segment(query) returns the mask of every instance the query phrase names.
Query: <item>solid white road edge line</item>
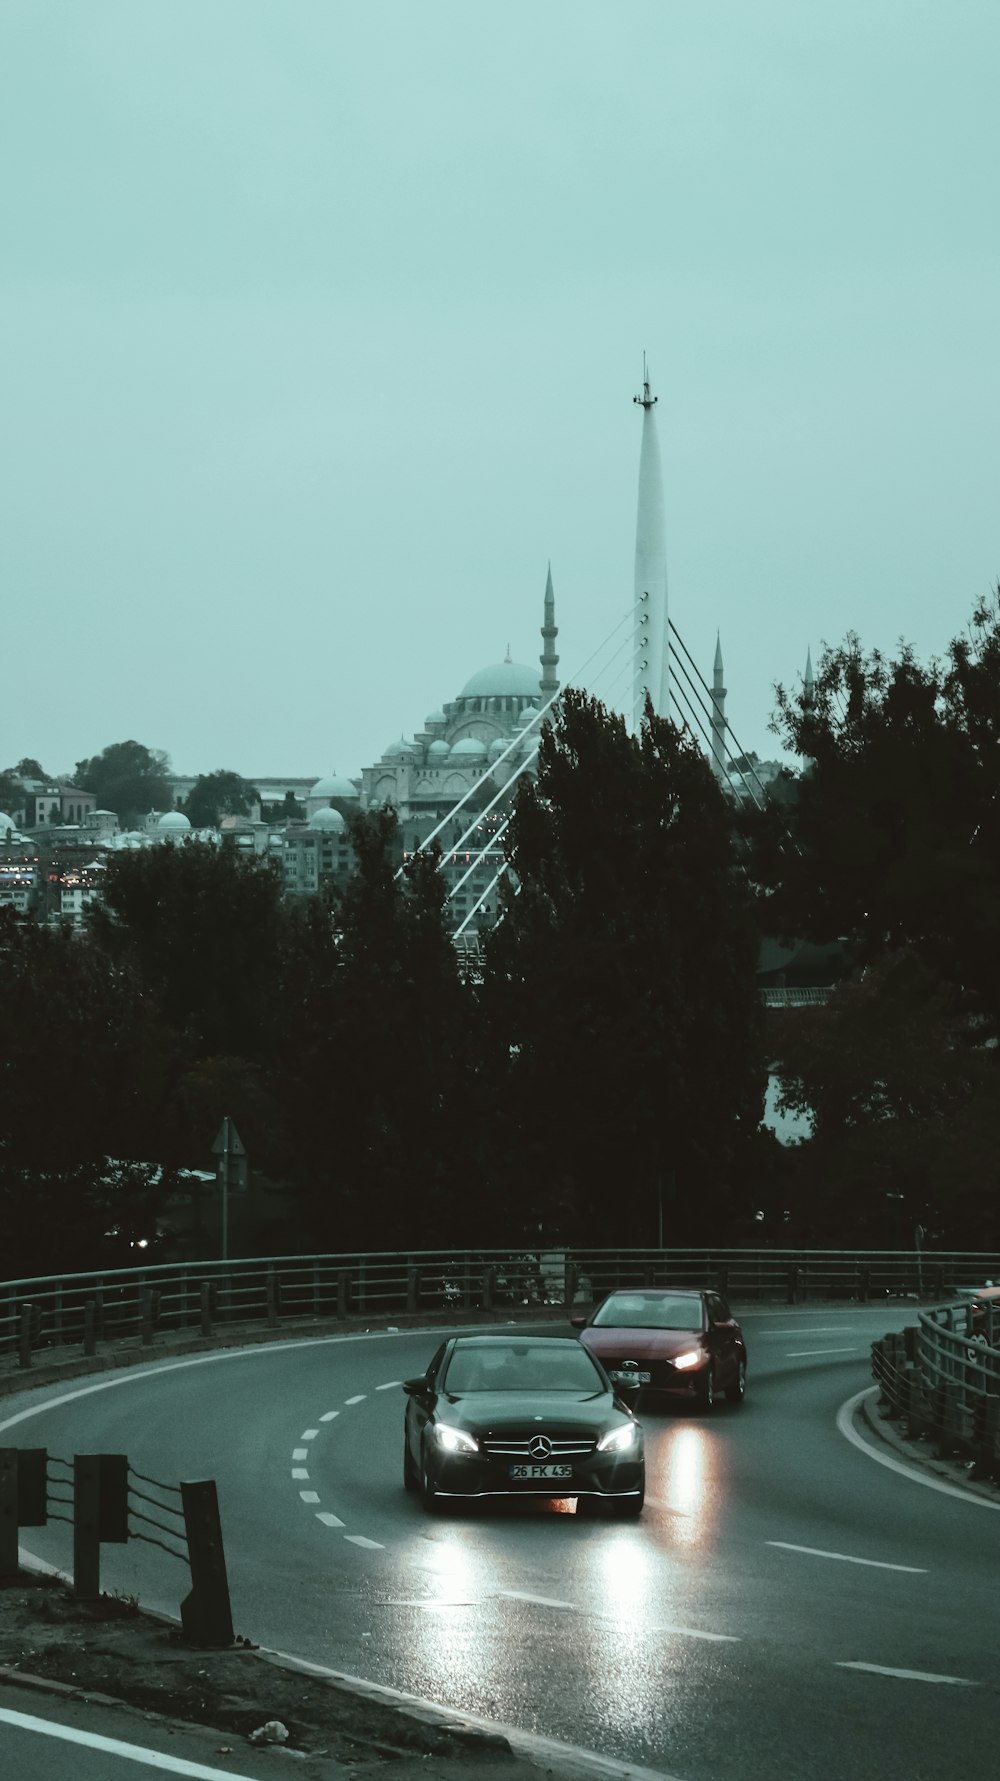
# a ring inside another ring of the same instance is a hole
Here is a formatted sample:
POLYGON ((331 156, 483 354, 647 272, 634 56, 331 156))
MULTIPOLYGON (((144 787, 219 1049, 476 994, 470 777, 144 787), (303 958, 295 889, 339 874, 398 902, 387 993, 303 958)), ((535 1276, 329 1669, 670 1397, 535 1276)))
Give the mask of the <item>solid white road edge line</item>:
MULTIPOLYGON (((321 1666, 279 1651, 271 1651, 270 1655, 309 1674, 330 1678, 372 1698, 412 1707, 440 1718, 445 1725, 449 1722, 505 1736, 514 1752, 538 1763, 546 1763, 555 1773, 575 1781, 652 1781, 680 1781, 677 1776, 604 1757, 584 1749, 457 1709, 453 1709, 412 1694, 321 1666)), ((269 1654, 263 1646, 260 1653, 266 1658, 269 1654)))
POLYGON ((884 1561, 880 1561, 817 1549, 778 1540, 769 1540, 766 1545, 806 1555, 877 1568, 923 1575, 927 1574, 925 1567, 915 1567, 884 1561))
POLYGON ((923 1672, 908 1669, 887 1667, 859 1661, 837 1663, 835 1667, 840 1667, 894 1678, 940 1684, 977 1687, 978 1683, 969 1679, 948 1675, 923 1672))
POLYGON ((170 1774, 189 1778, 193 1781, 219 1781, 219 1777, 227 1777, 229 1781, 252 1781, 248 1777, 229 1768, 211 1767, 144 1747, 70 1727, 0 1707, 0 1722, 21 1730, 36 1733, 164 1771, 170 1774))
POLYGON ((852 1419, 859 1404, 866 1398, 875 1394, 879 1388, 873 1385, 857 1393, 843 1404, 837 1414, 836 1422, 839 1432, 860 1451, 878 1463, 921 1485, 956 1498, 969 1505, 996 1511, 1000 1508, 1000 1504, 979 1496, 946 1481, 926 1475, 923 1471, 879 1450, 864 1439, 854 1425, 852 1419))

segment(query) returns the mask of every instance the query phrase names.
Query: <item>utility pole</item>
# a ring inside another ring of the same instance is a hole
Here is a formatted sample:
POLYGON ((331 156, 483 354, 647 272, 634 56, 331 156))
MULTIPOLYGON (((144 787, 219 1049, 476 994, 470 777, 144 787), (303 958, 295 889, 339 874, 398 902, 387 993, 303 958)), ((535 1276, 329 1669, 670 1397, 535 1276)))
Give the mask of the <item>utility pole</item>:
POLYGON ((228 1261, 229 1233, 229 1191, 245 1192, 247 1187, 248 1168, 245 1148, 230 1116, 225 1116, 212 1148, 213 1154, 219 1157, 218 1173, 221 1187, 221 1258, 223 1262, 228 1261), (235 1178, 231 1173, 235 1168, 235 1178))

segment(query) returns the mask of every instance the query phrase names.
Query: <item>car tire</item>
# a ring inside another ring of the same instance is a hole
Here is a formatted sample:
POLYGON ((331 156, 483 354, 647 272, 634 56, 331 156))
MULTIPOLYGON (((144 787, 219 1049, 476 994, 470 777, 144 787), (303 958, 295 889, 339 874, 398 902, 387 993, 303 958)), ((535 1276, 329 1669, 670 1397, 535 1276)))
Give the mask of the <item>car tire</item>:
POLYGON ((703 1413, 711 1413, 716 1399, 714 1372, 714 1366, 710 1364, 706 1369, 704 1380, 699 1384, 696 1397, 696 1404, 699 1411, 703 1413))
POLYGON ((614 1519, 624 1520, 637 1519, 642 1512, 644 1504, 644 1483, 634 1496, 612 1498, 609 1503, 610 1511, 614 1519))
POLYGON ((437 1513, 441 1506, 441 1500, 429 1468, 426 1447, 422 1451, 422 1462, 419 1483, 421 1499, 424 1509, 429 1513, 437 1513))
POLYGON ((746 1360, 741 1358, 738 1364, 737 1376, 733 1383, 726 1388, 726 1397, 729 1402, 736 1404, 742 1404, 745 1395, 746 1385, 746 1360))
POLYGON ((403 1476, 404 1488, 410 1492, 416 1491, 420 1482, 417 1471, 410 1451, 408 1438, 404 1433, 403 1476))

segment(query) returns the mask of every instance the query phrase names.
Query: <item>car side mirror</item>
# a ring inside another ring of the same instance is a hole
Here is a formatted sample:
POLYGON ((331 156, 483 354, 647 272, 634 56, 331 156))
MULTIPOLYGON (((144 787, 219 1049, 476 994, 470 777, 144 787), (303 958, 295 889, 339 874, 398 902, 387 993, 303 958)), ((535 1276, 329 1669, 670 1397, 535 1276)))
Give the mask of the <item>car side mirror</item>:
POLYGON ((420 1396, 425 1395, 429 1388, 429 1383, 426 1375, 402 1381, 402 1389, 409 1396, 420 1396))
POLYGON ((628 1401, 630 1406, 638 1396, 642 1388, 639 1381, 628 1381, 620 1379, 614 1382, 615 1393, 621 1398, 628 1401))
POLYGON ((587 1319, 585 1315, 572 1315, 569 1320, 571 1328, 581 1330, 587 1326, 587 1319))

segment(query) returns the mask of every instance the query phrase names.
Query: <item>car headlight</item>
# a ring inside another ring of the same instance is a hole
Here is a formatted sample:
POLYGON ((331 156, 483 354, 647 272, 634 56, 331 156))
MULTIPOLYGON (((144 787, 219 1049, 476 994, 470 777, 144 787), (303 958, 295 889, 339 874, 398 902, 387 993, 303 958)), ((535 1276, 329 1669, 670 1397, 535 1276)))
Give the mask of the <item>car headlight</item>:
POLYGON ((674 1357, 673 1362, 674 1367, 679 1370, 686 1370, 701 1364, 707 1359, 703 1350, 693 1349, 674 1357))
POLYGON ((597 1445, 599 1451, 624 1452, 636 1443, 638 1430, 636 1423, 628 1423, 614 1428, 605 1432, 600 1438, 597 1445))
POLYGON ((434 1432, 438 1443, 446 1452, 457 1453, 479 1453, 478 1442, 465 1431, 443 1423, 435 1423, 434 1432))

